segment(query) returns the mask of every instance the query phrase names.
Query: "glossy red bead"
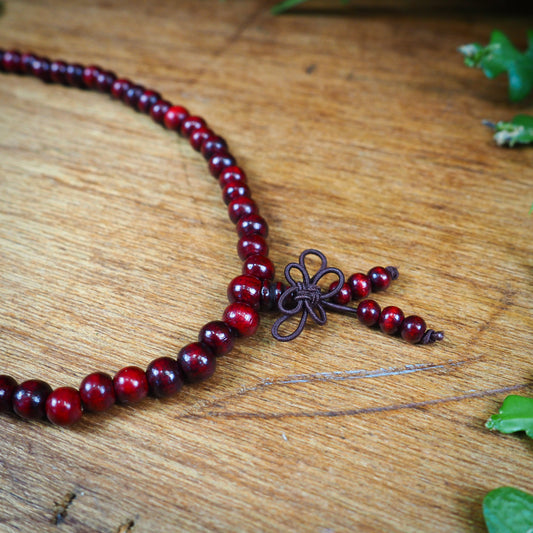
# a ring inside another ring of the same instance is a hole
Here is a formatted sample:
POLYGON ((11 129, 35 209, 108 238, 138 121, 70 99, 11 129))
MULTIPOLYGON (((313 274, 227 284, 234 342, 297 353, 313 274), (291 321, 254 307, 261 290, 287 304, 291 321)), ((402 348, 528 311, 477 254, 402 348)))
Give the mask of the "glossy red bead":
POLYGON ((183 376, 187 382, 194 383, 202 381, 208 378, 214 374, 216 367, 216 357, 206 345, 196 342, 183 347, 178 354, 177 361, 183 376))
POLYGON ((145 89, 140 95, 137 103, 137 110, 143 113, 148 114, 153 106, 161 99, 161 95, 157 92, 153 90, 149 89, 145 89))
POLYGON ((234 335, 229 327, 222 321, 211 321, 203 326, 199 333, 198 340, 201 343, 207 346, 215 356, 222 356, 230 352, 234 345, 234 335))
POLYGON ((224 202, 227 206, 232 201, 239 198, 245 197, 250 198, 251 196, 251 192, 248 186, 244 184, 231 183, 223 189, 222 196, 224 202))
POLYGON ((4 51, 2 59, 3 70, 10 73, 23 73, 22 57, 19 51, 15 50, 7 50, 9 51, 4 51))
POLYGON ((179 106, 171 106, 165 114, 164 120, 164 124, 167 129, 178 132, 180 129, 182 122, 189 116, 189 112, 185 107, 179 106))
POLYGON ((218 178, 220 186, 223 190, 228 184, 243 184, 243 185, 247 183, 247 177, 245 172, 239 167, 235 166, 231 166, 222 170, 218 178))
POLYGON ((124 100, 126 91, 132 87, 133 83, 129 79, 125 79, 121 78, 122 79, 116 79, 113 83, 111 87, 110 92, 112 97, 120 100, 124 100))
POLYGON ((21 55, 21 69, 23 74, 32 74, 32 65, 33 61, 38 57, 35 54, 31 53, 25 53, 21 55))
POLYGON ((54 424, 61 426, 71 426, 82 418, 82 404, 79 392, 74 387, 61 387, 54 390, 48 397, 46 403, 46 413, 48 420, 54 424))
POLYGON ((192 148, 196 151, 200 151, 203 142, 214 133, 207 127, 201 127, 196 129, 190 134, 189 139, 192 148))
POLYGON ((279 299, 286 288, 284 284, 280 282, 275 282, 268 280, 262 280, 261 296, 260 305, 260 310, 266 311, 270 311, 276 308, 278 303, 279 299))
POLYGON ((95 84, 95 88, 99 91, 105 93, 110 93, 113 85, 116 79, 116 75, 110 71, 100 71, 96 77, 95 84))
POLYGON ((101 67, 93 65, 88 66, 84 67, 83 78, 84 83, 87 88, 92 89, 96 89, 97 79, 98 75, 102 72, 103 69, 101 67))
POLYGON ((240 197, 231 201, 228 205, 228 213, 229 217, 232 222, 237 223, 240 218, 254 214, 258 214, 258 208, 255 202, 251 198, 247 197, 240 197))
POLYGON ((141 85, 132 84, 129 88, 124 91, 122 101, 127 105, 138 112, 138 107, 137 107, 139 99, 145 90, 145 88, 141 85))
POLYGON ((80 386, 80 395, 84 408, 89 411, 96 412, 101 412, 106 410, 115 404, 116 400, 115 390, 112 376, 102 372, 94 372, 84 378, 80 386))
POLYGON ((239 257, 243 260, 252 255, 260 255, 267 256, 269 251, 268 245, 265 239, 261 235, 257 234, 253 234, 251 235, 246 235, 240 238, 237 245, 237 249, 239 257))
POLYGON ((237 302, 245 303, 257 310, 260 308, 262 281, 258 278, 252 275, 241 275, 233 279, 228 286, 227 292, 227 296, 230 303, 237 302))
POLYGON ((69 86, 80 88, 84 88, 85 86, 83 79, 83 75, 84 67, 79 64, 68 64, 66 71, 66 81, 69 86))
POLYGON ((236 160, 230 153, 215 153, 209 160, 209 171, 215 178, 219 178, 220 175, 223 170, 236 164, 236 160))
POLYGON ((371 269, 367 274, 370 280, 372 288, 372 291, 376 292, 381 291, 387 289, 390 284, 391 280, 391 276, 389 272, 384 268, 378 266, 371 269))
POLYGON ((50 73, 50 64, 51 64, 49 59, 44 57, 37 57, 32 63, 32 75, 44 82, 48 84, 51 80, 50 73))
POLYGON ((15 388, 12 399, 12 404, 14 412, 23 418, 30 419, 43 419, 46 415, 46 401, 52 390, 50 386, 46 382, 39 380, 29 380, 22 383, 15 388))
POLYGON ((236 302, 229 305, 225 310, 223 316, 223 320, 230 328, 238 333, 238 335, 245 337, 253 335, 256 332, 260 322, 259 315, 252 307, 244 303, 236 302))
POLYGON ((66 77, 67 69, 67 64, 63 61, 52 61, 50 65, 50 73, 51 81, 55 83, 62 84, 67 84, 67 75, 66 77))
POLYGON ((180 369, 176 360, 169 357, 160 357, 152 361, 148 366, 146 372, 146 377, 148 382, 150 393, 154 396, 158 398, 168 397, 178 393, 181 389, 183 385, 183 381, 180 369))
POLYGON ((141 368, 134 366, 128 366, 118 371, 113 379, 116 398, 119 403, 135 403, 140 401, 146 397, 148 393, 148 384, 145 373, 141 368))
MULTIPOLYGON (((344 305, 348 304, 351 300, 351 291, 349 285, 345 282, 338 293, 332 299, 333 302, 340 305, 344 305)), ((329 291, 334 290, 338 285, 339 281, 333 281, 329 287, 329 291)))
POLYGON ((355 273, 350 276, 347 281, 350 288, 352 300, 356 300, 366 298, 370 294, 372 286, 371 283, 370 278, 366 275, 362 273, 355 273))
POLYGON ((275 268, 273 263, 268 257, 260 255, 252 255, 244 259, 242 271, 243 275, 253 276, 262 280, 273 280, 275 273, 275 268))
POLYGON ((400 331, 401 326, 404 319, 404 314, 401 309, 395 306, 390 306, 384 308, 381 313, 379 321, 379 325, 381 330, 385 333, 391 335, 395 334, 400 331))
POLYGON ((192 115, 185 117, 181 124, 179 131, 180 135, 188 139, 194 131, 201 128, 208 126, 205 121, 202 117, 192 115))
POLYGON ((420 316, 412 315, 405 318, 402 323, 400 333, 402 338, 406 341, 410 343, 415 344, 419 342, 423 337, 426 330, 426 323, 420 316))
POLYGON ((152 106, 149 112, 150 116, 156 123, 160 124, 164 124, 164 118, 167 112, 171 105, 167 100, 160 99, 152 106))
POLYGON ((213 134, 204 140, 201 146, 201 152, 205 159, 208 160, 215 154, 220 153, 227 152, 227 145, 226 141, 221 137, 213 134))
POLYGON ((357 310, 357 316, 360 322, 365 325, 370 327, 375 325, 379 322, 381 311, 379 304, 373 300, 364 300, 359 303, 357 310))
POLYGON ((6 375, 0 375, 0 413, 3 413, 12 411, 12 399, 14 391, 17 385, 16 380, 10 376, 6 375))
POLYGON ((259 235, 265 238, 268 236, 268 224, 264 218, 257 214, 253 214, 241 217, 237 223, 236 227, 237 233, 240 238, 247 236, 255 235, 259 235))

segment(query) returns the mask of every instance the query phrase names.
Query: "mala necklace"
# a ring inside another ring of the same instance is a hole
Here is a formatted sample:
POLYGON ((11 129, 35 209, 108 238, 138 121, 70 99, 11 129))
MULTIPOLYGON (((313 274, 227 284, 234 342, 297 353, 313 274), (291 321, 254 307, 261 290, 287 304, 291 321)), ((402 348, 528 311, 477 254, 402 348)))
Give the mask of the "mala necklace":
POLYGON ((106 93, 139 112, 149 114, 155 122, 189 140, 193 149, 200 152, 208 162, 209 172, 219 181, 230 218, 235 224, 239 240, 236 248, 243 263, 242 274, 231 281, 227 290, 229 303, 221 319, 208 322, 200 330, 197 341, 184 346, 175 358, 163 356, 153 360, 145 370, 136 366, 123 367, 113 377, 103 372, 92 373, 82 380, 79 390, 72 387, 59 387, 54 390, 44 380, 32 379, 19 384, 9 375, 0 375, 0 414, 13 412, 24 419, 44 419, 61 426, 70 426, 79 420, 84 412, 103 412, 116 403, 129 404, 138 402, 150 394, 159 398, 171 396, 179 392, 184 383, 194 383, 207 379, 215 372, 217 358, 230 352, 236 339, 253 335, 259 326, 259 311, 278 310, 282 314, 273 324, 272 333, 278 341, 291 341, 301 333, 309 317, 320 326, 326 323, 326 310, 353 314, 366 326, 378 326, 385 334, 398 334, 409 343, 429 344, 442 339, 444 334, 427 328, 423 319, 414 315, 406 317, 400 308, 391 306, 381 309, 377 302, 367 298, 370 293, 384 290, 399 275, 395 267, 374 267, 367 273, 354 273, 346 279, 339 269, 327 266, 326 256, 317 250, 309 249, 301 253, 298 263, 289 263, 284 270, 288 285, 274 281, 274 266, 268 257, 268 226, 251 197, 246 175, 229 151, 225 140, 213 132, 201 117, 192 115, 184 107, 172 105, 157 92, 122 78, 97 66, 84 66, 49 59, 32 54, 0 50, 0 72, 32 75, 47 83, 54 83, 106 93), (287 320, 298 315, 301 319, 292 333, 283 335, 279 329, 287 320), (308 256, 317 256, 322 265, 314 275, 309 274, 305 262, 308 256), (320 279, 329 274, 337 277, 326 290, 319 286, 320 279), (362 300, 356 308, 346 305, 352 300, 362 300), (293 278, 293 271, 299 271, 298 279, 293 278))

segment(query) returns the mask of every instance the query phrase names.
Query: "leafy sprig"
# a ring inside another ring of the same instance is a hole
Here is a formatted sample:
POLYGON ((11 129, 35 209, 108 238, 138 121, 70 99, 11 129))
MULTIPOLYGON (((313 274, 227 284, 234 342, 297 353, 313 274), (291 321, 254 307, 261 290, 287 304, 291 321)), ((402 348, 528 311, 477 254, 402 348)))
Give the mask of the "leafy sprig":
POLYGON ((494 139, 498 145, 502 146, 507 145, 512 147, 516 144, 526 144, 533 143, 533 116, 522 114, 520 115, 516 115, 510 122, 501 121, 494 123, 488 121, 484 121, 484 124, 492 128, 495 132, 494 139))
POLYGON ((525 431, 526 435, 533 438, 533 398, 530 398, 517 395, 508 395, 505 399, 498 413, 490 417, 486 424, 487 429, 494 429, 504 433, 511 433, 519 431, 525 431))
POLYGON ((485 497, 483 503, 483 512, 485 520, 489 533, 526 533, 532 530, 533 526, 533 495, 512 487, 502 487, 489 492, 485 497))

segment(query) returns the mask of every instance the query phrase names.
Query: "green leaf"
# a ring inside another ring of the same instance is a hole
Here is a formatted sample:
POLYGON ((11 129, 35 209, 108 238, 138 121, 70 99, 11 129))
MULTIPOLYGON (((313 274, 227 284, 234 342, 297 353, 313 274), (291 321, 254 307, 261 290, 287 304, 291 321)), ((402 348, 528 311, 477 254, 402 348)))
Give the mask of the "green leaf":
MULTIPOLYGON (((528 436, 533 438, 533 398, 529 398, 516 395, 509 395, 504 401, 497 415, 492 415, 485 425, 489 429, 494 429, 506 434, 524 430, 528 436)), ((533 527, 533 520, 530 525, 533 527)))
POLYGON ((533 529, 533 497, 532 495, 518 489, 510 487, 502 487, 489 492, 485 497, 483 503, 483 512, 485 520, 489 533, 530 533, 533 529))
POLYGON ((276 15, 284 12, 306 1, 307 0, 286 0, 277 4, 271 8, 271 13, 276 15))

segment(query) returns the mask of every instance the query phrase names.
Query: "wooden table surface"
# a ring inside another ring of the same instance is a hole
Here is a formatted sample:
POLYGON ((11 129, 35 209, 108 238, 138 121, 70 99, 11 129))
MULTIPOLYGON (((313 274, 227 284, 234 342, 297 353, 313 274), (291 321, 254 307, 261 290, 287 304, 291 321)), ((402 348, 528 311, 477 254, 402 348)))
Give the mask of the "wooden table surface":
MULTIPOLYGON (((499 149, 481 121, 506 119, 531 109, 531 102, 509 105, 505 78, 490 81, 464 66, 456 47, 469 42, 487 42, 492 29, 500 28, 523 48, 531 17, 486 8, 437 10, 428 5, 342 8, 341 3, 311 4, 283 17, 269 14, 273 1, 43 1, 5 0, 0 19, 0 46, 107 68, 152 88, 204 118, 225 138, 248 176, 253 195, 270 226, 270 254, 281 280, 284 266, 306 248, 317 248, 348 275, 378 265, 398 265, 401 276, 377 301, 426 317, 429 326, 446 331, 443 343, 417 347, 363 326, 351 317, 330 315, 326 327, 311 326, 293 343, 278 343, 269 334, 275 316, 262 315, 259 331, 220 360, 214 377, 164 401, 148 399, 132 407, 115 406, 105 415, 88 415, 70 430, 1 415, 0 490, 0 531, 131 532, 219 531, 406 532, 484 532, 481 503, 487 491, 507 484, 532 492, 532 441, 522 434, 504 436, 483 427, 508 394, 533 395, 531 278, 533 149, 499 149)), ((127 364, 145 367, 155 357, 175 355, 207 321, 219 319, 227 303, 226 286, 240 271, 235 232, 204 161, 184 140, 103 95, 44 84, 34 79, 0 74, 0 371, 18 379, 44 378, 53 386, 78 386, 86 374, 99 369, 112 374, 127 364)))

